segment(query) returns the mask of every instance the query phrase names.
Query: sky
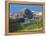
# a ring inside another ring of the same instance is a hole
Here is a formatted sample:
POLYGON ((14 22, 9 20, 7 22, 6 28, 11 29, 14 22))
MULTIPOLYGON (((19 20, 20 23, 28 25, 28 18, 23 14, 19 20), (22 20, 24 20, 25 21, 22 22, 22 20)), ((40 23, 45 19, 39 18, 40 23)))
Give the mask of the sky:
POLYGON ((32 11, 36 11, 36 10, 40 12, 42 11, 42 6, 40 5, 26 5, 22 4, 24 5, 20 4, 10 4, 10 13, 14 13, 21 9, 22 8, 27 8, 31 10, 32 11))

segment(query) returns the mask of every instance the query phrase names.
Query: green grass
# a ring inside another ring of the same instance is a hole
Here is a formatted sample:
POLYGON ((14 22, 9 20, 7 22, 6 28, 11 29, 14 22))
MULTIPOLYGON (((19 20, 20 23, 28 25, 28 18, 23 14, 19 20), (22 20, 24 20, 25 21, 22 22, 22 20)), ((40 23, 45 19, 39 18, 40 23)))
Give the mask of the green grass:
POLYGON ((38 32, 42 32, 42 19, 40 17, 38 21, 37 20, 38 24, 33 20, 30 20, 30 23, 27 23, 22 26, 22 28, 20 27, 18 27, 22 29, 18 29, 17 32, 36 32, 34 31, 38 32))

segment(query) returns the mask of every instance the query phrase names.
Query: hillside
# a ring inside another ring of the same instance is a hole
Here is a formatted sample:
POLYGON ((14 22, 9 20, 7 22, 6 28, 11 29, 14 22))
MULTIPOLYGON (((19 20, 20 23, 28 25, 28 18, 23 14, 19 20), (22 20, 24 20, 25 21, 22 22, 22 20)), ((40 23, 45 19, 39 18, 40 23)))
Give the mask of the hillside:
POLYGON ((10 28, 9 26, 10 32, 36 32, 34 31, 38 32, 42 32, 42 22, 41 15, 42 17, 42 12, 34 11, 33 12, 26 8, 22 8, 24 9, 21 9, 13 14, 12 16, 10 13, 10 23, 9 21, 10 25, 9 23, 10 28), (36 19, 33 19, 34 13, 35 15, 36 16, 40 18, 37 19, 37 23, 35 20, 36 19), (39 16, 40 16, 41 17, 39 17, 39 16))

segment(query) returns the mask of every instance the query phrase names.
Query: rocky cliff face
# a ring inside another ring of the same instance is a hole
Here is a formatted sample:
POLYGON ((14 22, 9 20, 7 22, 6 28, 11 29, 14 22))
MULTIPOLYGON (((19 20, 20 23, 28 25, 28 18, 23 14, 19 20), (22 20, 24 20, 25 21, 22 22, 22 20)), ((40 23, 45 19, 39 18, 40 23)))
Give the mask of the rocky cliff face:
POLYGON ((17 12, 15 12, 13 16, 15 16, 15 18, 32 18, 33 17, 33 13, 28 9, 27 8, 23 8, 21 9, 17 12))
POLYGON ((16 12, 11 16, 11 15, 9 16, 13 19, 20 18, 31 18, 29 19, 33 18, 34 14, 37 16, 42 16, 42 12, 34 11, 33 13, 30 9, 26 8, 23 8, 21 9, 16 12))

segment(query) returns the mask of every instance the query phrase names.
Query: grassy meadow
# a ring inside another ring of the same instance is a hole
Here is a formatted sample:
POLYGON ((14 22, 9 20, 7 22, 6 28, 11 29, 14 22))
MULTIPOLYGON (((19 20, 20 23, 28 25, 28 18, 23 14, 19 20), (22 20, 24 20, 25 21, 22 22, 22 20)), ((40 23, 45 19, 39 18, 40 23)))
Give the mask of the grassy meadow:
POLYGON ((40 17, 37 21, 37 22, 33 19, 34 20, 29 20, 24 22, 24 23, 18 23, 18 25, 22 24, 20 25, 22 26, 17 26, 15 27, 15 31, 18 32, 42 32, 42 19, 40 17), (29 22, 28 23, 28 21, 29 21, 29 22), (27 23, 25 23, 25 22, 26 22, 27 23))

